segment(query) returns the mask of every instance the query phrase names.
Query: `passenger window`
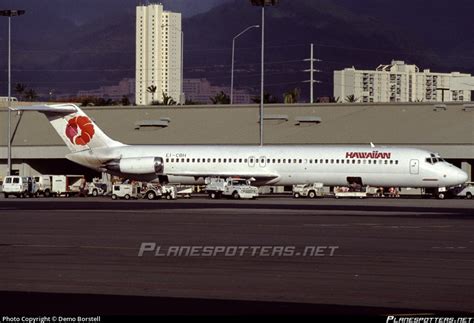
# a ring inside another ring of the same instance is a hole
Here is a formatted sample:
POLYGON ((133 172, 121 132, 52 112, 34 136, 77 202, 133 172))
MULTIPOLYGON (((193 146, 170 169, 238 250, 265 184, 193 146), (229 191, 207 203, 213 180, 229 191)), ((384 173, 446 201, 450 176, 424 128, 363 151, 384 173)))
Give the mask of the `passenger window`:
POLYGON ((328 158, 327 160, 326 158, 325 163, 328 164, 329 162, 328 158))
POLYGON ((361 160, 357 160, 357 163, 360 164, 361 164, 361 160))
POLYGON ((14 184, 18 184, 20 182, 20 178, 13 178, 13 182, 14 184))
POLYGON ((301 164, 302 163, 302 159, 299 159, 299 163, 301 164))
POLYGON ((223 162, 226 163, 227 161, 227 159, 223 159, 223 162))
POLYGON ((242 163, 242 159, 239 159, 239 163, 242 163))
POLYGON ((218 163, 221 163, 221 158, 219 158, 218 161, 218 163))
POLYGON ((337 158, 336 163, 337 164, 339 164, 339 160, 337 158))
POLYGON ((312 158, 311 160, 310 158, 309 163, 312 164, 313 162, 312 158))
POLYGON ((281 163, 281 159, 278 159, 277 163, 278 162, 279 165, 281 163))
POLYGON ((276 163, 276 160, 274 159, 272 159, 272 163, 276 163))
POLYGON ((185 160, 184 157, 183 159, 182 157, 181 162, 183 162, 184 164, 185 160))
POLYGON ((7 178, 6 181, 6 183, 11 184, 12 180, 12 178, 7 178))
POLYGON ((171 162, 174 163, 174 159, 175 158, 171 159, 171 162))
POLYGON ((341 160, 341 164, 344 164, 344 160, 341 160))
POLYGON ((247 163, 249 161, 246 159, 244 159, 244 163, 247 163))
POLYGON ((216 163, 216 159, 214 157, 213 159, 213 163, 216 163))
POLYGON ((396 159, 395 164, 398 165, 399 161, 397 160, 396 159))
POLYGON ((388 161, 386 160, 383 162, 386 164, 388 164, 388 161))
POLYGON ((390 160, 390 164, 393 164, 393 160, 390 160))
POLYGON ((334 164, 334 159, 331 159, 331 164, 334 164))
POLYGON ((267 163, 270 164, 271 162, 271 160, 269 159, 267 159, 267 163))
POLYGON ((189 157, 188 159, 187 157, 186 162, 189 163, 190 161, 189 157))
POLYGON ((297 163, 297 159, 293 159, 293 163, 297 163))
POLYGON ((169 161, 169 159, 167 157, 166 160, 167 164, 169 161))
POLYGON ((291 163, 291 159, 288 159, 288 163, 291 163))

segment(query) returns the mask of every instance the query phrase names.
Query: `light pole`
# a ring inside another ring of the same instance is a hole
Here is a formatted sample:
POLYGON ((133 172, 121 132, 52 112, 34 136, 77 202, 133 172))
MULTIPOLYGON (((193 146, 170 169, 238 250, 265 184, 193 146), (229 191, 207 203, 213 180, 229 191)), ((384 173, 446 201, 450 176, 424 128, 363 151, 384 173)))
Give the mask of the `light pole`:
POLYGON ((26 10, 0 10, 0 16, 4 16, 8 17, 8 136, 7 134, 8 146, 7 152, 8 164, 7 175, 11 175, 12 164, 11 144, 11 84, 11 18, 14 16, 19 16, 25 14, 26 10))
POLYGON ((278 4, 278 0, 250 0, 253 5, 262 7, 262 17, 261 30, 262 34, 261 39, 261 87, 260 110, 260 116, 259 120, 260 128, 260 146, 263 146, 264 140, 264 127, 263 129, 264 121, 264 56, 265 50, 264 52, 265 22, 265 6, 272 6, 278 4))
POLYGON ((242 35, 251 29, 261 27, 258 25, 253 25, 248 27, 242 31, 233 38, 232 45, 232 58, 231 77, 231 82, 230 99, 230 103, 232 106, 233 102, 233 98, 234 78, 234 67, 235 47, 235 40, 242 35))
POLYGON ((184 32, 176 27, 172 25, 162 25, 161 28, 167 27, 171 27, 175 29, 177 31, 181 33, 181 53, 180 57, 181 61, 180 72, 181 76, 180 89, 180 104, 183 105, 185 100, 185 97, 183 89, 184 77, 184 32))

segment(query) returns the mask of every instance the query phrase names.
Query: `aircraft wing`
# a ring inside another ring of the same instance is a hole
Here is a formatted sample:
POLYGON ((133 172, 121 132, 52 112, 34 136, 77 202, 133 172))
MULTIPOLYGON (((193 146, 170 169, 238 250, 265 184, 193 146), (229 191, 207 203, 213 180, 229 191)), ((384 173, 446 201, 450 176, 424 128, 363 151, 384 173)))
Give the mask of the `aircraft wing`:
POLYGON ((164 172, 170 176, 178 176, 201 177, 205 178, 208 177, 219 177, 223 178, 230 177, 236 177, 248 179, 253 178, 257 181, 268 181, 279 178, 278 174, 250 172, 249 173, 231 172, 205 172, 207 173, 201 172, 164 172))

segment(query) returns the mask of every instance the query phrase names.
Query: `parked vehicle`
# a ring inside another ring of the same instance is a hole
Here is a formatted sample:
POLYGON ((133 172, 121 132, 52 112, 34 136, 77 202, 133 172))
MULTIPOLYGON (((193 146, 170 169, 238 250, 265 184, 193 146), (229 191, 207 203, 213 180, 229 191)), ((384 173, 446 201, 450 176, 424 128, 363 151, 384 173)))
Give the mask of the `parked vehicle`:
POLYGON ((450 197, 459 197, 468 199, 472 199, 474 195, 474 182, 468 182, 463 185, 450 189, 448 192, 450 197))
POLYGON ((38 188, 38 194, 45 196, 43 197, 48 197, 51 195, 52 189, 52 176, 50 175, 40 175, 34 177, 36 184, 37 182, 38 188))
POLYGON ((153 200, 157 198, 176 199, 177 197, 177 191, 176 186, 172 185, 162 185, 154 183, 147 183, 145 190, 145 197, 150 200, 153 200))
POLYGON ((369 195, 367 195, 367 191, 365 187, 362 187, 354 189, 350 187, 335 187, 334 192, 335 199, 336 198, 365 198, 369 195))
POLYGON ((87 191, 88 195, 91 195, 95 197, 107 194, 107 189, 108 189, 107 185, 108 184, 101 181, 96 178, 94 178, 92 182, 87 184, 87 191))
POLYGON ((27 176, 6 176, 2 185, 2 190, 5 198, 7 198, 11 195, 23 198, 24 197, 36 197, 38 194, 38 187, 33 177, 27 176))
POLYGON ((56 196, 60 196, 64 195, 64 196, 68 197, 76 195, 84 195, 85 197, 86 191, 86 181, 84 175, 52 175, 52 193, 56 196))
POLYGON ((124 199, 128 200, 134 198, 132 199, 137 199, 140 197, 139 192, 139 185, 135 183, 130 183, 132 184, 114 184, 112 187, 112 194, 111 198, 114 200, 123 198, 124 199))
POLYGON ((250 185, 252 181, 238 178, 229 178, 225 179, 219 178, 207 178, 205 190, 211 199, 217 199, 223 197, 238 199, 242 198, 245 199, 254 199, 258 197, 258 188, 250 185))
POLYGON ((323 185, 323 183, 311 183, 313 184, 308 184, 294 185, 293 188, 293 194, 294 198, 306 197, 313 198, 318 197, 322 197, 325 195, 323 185))

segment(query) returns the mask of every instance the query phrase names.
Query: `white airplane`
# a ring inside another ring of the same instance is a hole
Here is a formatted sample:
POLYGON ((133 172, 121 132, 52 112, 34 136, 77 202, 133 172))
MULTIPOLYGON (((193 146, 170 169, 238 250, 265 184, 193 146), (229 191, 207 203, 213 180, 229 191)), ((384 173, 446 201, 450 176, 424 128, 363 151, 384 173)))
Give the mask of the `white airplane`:
POLYGON ((209 177, 227 177, 232 176, 256 180, 254 185, 288 185, 320 182, 328 186, 344 186, 350 183, 380 187, 415 187, 434 188, 455 186, 467 181, 468 175, 460 169, 445 161, 437 154, 419 149, 394 147, 351 146, 299 145, 246 146, 242 145, 127 145, 109 138, 78 106, 71 104, 58 104, 14 108, 20 111, 37 111, 44 114, 71 151, 65 158, 97 171, 104 171, 127 178, 147 181, 176 182, 184 184, 201 184, 209 177))

